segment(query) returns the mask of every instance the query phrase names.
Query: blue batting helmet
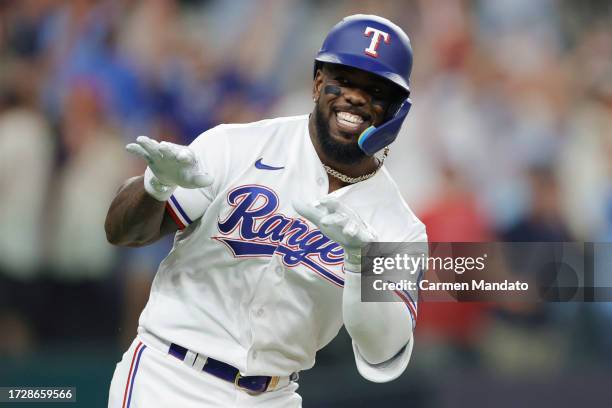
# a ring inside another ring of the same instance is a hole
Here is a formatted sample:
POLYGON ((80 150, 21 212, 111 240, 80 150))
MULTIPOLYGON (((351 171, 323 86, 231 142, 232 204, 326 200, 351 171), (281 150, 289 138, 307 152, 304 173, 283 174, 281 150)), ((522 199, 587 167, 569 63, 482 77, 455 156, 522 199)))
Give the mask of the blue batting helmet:
POLYGON ((333 27, 325 39, 315 59, 315 73, 320 63, 328 63, 344 65, 362 70, 373 74, 392 82, 403 91, 404 96, 400 102, 393 105, 387 120, 378 127, 371 126, 360 135, 358 143, 361 149, 368 155, 372 155, 394 141, 411 106, 411 102, 409 98, 410 90, 410 76, 412 68, 412 50, 409 38, 403 30, 387 19, 373 15, 352 15, 345 18, 333 27))

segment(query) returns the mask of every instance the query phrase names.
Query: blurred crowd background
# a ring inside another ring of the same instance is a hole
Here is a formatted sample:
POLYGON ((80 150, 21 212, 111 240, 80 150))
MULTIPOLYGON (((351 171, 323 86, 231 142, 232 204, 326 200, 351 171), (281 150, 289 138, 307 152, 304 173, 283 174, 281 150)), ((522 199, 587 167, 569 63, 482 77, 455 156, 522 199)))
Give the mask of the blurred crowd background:
MULTIPOLYGON (((410 34, 415 54, 412 87, 413 108, 386 162, 409 204, 426 224, 430 241, 612 241, 612 4, 606 0, 416 0, 404 1, 242 0, 107 0, 11 0, 0 2, 0 385, 76 385, 79 406, 103 407, 114 366, 135 334, 137 318, 147 298, 151 279, 170 246, 169 240, 141 249, 120 249, 107 244, 103 224, 109 203, 124 179, 144 172, 144 163, 126 154, 124 146, 141 134, 186 145, 210 126, 311 112, 312 60, 327 31, 346 14, 372 13, 390 18, 410 34)), ((302 374, 301 387, 305 407, 399 406, 422 407, 612 406, 612 303, 545 304, 535 307, 471 303, 421 304, 413 358, 404 377, 385 385, 369 384, 355 372, 348 336, 344 332, 320 354, 315 368, 302 374)), ((602 270, 610 275, 610 262, 602 270)))

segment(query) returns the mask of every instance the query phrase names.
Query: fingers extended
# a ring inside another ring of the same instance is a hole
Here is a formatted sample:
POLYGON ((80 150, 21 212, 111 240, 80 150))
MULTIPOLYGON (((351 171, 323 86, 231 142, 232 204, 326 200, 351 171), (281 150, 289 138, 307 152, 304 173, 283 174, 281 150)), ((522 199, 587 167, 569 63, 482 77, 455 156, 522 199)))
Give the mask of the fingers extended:
POLYGON ((172 145, 167 142, 161 142, 158 149, 160 153, 161 153, 163 157, 168 157, 168 158, 176 156, 172 145))
POLYGON ((131 143, 126 146, 126 150, 131 153, 141 157, 150 163, 151 162, 151 158, 147 151, 140 145, 136 143, 131 143))
POLYGON ((328 197, 324 197, 319 200, 320 206, 322 206, 329 210, 331 212, 335 211, 339 208, 341 204, 338 200, 338 198, 326 196, 328 197))
POLYGON ((149 155, 151 159, 161 158, 163 156, 159 150, 159 143, 154 140, 149 138, 146 136, 140 136, 136 138, 136 143, 142 147, 149 155))
POLYGON ((321 220, 321 225, 328 226, 336 225, 338 226, 342 226, 346 224, 348 219, 348 218, 345 214, 339 213, 332 213, 324 216, 321 220))
POLYGON ((314 205, 310 204, 306 204, 299 202, 293 202, 293 206, 296 212, 313 223, 318 225, 320 221, 328 212, 321 208, 319 208, 314 205))

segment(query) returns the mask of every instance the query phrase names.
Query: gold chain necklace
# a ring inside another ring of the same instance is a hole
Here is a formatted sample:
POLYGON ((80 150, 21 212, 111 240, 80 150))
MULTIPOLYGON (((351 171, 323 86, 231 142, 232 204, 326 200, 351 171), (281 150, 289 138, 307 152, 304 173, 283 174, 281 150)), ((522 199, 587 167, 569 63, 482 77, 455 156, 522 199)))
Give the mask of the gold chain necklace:
POLYGON ((351 177, 344 174, 326 165, 323 165, 324 168, 329 175, 342 181, 349 184, 352 184, 366 180, 374 176, 382 166, 387 156, 389 151, 389 147, 385 147, 382 157, 379 161, 378 165, 376 169, 370 173, 356 177, 351 177))

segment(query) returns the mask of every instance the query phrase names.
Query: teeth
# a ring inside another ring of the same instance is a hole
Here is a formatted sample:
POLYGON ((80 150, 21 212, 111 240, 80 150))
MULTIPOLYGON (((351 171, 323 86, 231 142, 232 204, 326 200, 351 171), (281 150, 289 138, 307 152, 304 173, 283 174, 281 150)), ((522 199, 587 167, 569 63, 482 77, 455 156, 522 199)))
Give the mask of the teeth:
POLYGON ((363 119, 361 116, 357 115, 347 112, 337 112, 337 116, 341 121, 348 122, 352 124, 359 124, 363 123, 363 119))

